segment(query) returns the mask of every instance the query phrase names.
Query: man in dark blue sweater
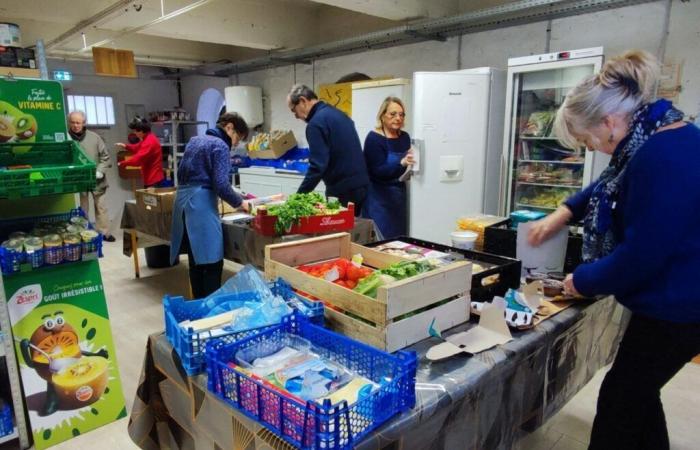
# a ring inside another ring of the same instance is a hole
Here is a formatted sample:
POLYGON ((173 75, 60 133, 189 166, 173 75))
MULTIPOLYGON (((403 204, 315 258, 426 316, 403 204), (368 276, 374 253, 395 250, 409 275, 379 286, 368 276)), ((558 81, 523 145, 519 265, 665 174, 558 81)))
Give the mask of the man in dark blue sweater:
POLYGON ((355 203, 355 215, 359 216, 368 191, 369 179, 362 151, 361 143, 352 120, 341 111, 319 100, 313 90, 304 85, 294 85, 287 98, 288 106, 296 118, 307 121, 306 136, 310 149, 310 167, 297 192, 304 193, 313 191, 322 179, 326 187, 326 195, 337 197, 343 206, 350 202, 355 203))

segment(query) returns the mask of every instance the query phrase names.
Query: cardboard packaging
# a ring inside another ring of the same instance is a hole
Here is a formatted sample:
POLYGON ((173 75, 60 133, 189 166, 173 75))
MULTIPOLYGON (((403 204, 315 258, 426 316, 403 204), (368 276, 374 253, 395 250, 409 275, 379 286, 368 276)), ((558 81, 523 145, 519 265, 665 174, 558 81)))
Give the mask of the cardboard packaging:
POLYGON ((297 142, 292 131, 273 131, 270 133, 269 148, 264 150, 249 151, 249 157, 257 159, 277 159, 282 157, 287 152, 296 146, 297 142))
POLYGON ((159 213, 168 213, 172 211, 175 199, 177 189, 173 187, 169 187, 167 188, 152 188, 140 189, 136 191, 136 196, 137 206, 142 209, 159 213))

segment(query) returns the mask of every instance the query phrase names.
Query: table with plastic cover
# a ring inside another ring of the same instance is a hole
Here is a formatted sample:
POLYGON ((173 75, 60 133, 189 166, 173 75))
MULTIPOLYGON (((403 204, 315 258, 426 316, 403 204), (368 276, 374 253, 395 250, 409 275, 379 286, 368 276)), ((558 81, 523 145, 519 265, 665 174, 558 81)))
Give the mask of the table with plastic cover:
MULTIPOLYGON (((126 201, 124 207, 121 222, 121 227, 124 231, 123 252, 125 256, 133 256, 133 249, 147 247, 153 245, 169 245, 171 232, 172 212, 160 213, 139 208, 135 201, 126 201)), ((307 235, 291 235, 276 237, 270 237, 259 234, 247 223, 233 223, 223 222, 222 227, 224 242, 224 258, 244 265, 251 264, 260 269, 264 268, 264 247, 269 244, 311 237, 307 235)), ((356 218, 354 228, 349 231, 353 242, 364 244, 376 241, 378 232, 372 219, 356 218)), ((134 256, 135 274, 139 277, 138 258, 134 256)))
MULTIPOLYGON (((613 297, 574 305, 530 330, 514 332, 514 341, 473 356, 462 355, 440 362, 429 362, 425 357, 427 350, 437 342, 429 338, 410 347, 418 353, 419 361, 416 384, 417 403, 415 408, 392 418, 357 445, 358 449, 513 449, 522 437, 542 424, 565 404, 591 379, 595 372, 610 362, 621 336, 621 316, 613 297)), ((231 408, 206 390, 206 374, 187 378, 179 365, 177 356, 163 334, 149 337, 144 366, 129 425, 130 436, 141 448, 149 450, 170 448, 223 449, 278 449, 291 447, 263 427, 231 408)), ((444 334, 450 334, 476 325, 473 320, 444 334)))

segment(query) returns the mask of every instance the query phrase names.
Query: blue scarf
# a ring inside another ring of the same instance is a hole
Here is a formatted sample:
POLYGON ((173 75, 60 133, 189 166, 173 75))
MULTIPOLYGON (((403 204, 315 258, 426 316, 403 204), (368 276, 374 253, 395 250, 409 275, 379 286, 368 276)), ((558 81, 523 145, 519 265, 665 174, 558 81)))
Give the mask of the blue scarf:
POLYGON ((610 164, 602 173, 596 183, 587 206, 584 222, 583 249, 583 262, 591 262, 610 254, 619 243, 613 231, 612 226, 613 211, 618 200, 620 188, 630 161, 636 153, 659 128, 681 120, 684 115, 681 111, 673 107, 671 102, 664 100, 659 100, 653 103, 644 105, 634 113, 629 126, 630 132, 618 145, 613 154, 610 164))

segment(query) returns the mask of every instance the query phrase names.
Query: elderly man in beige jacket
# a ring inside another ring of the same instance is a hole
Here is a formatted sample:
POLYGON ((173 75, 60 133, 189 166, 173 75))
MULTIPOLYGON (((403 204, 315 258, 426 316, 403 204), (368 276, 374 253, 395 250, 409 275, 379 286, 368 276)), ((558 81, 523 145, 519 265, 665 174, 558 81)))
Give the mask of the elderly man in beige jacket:
MULTIPOLYGON (((97 182, 95 190, 91 191, 95 207, 96 230, 104 235, 104 240, 110 242, 116 241, 110 232, 110 223, 106 203, 105 194, 108 186, 106 174, 106 170, 111 167, 110 155, 102 138, 96 133, 86 129, 86 117, 84 112, 80 111, 73 111, 68 116, 69 136, 78 143, 86 154, 96 165, 96 174, 97 182)), ((89 203, 88 192, 80 193, 81 208, 87 213, 89 212, 89 203)))

